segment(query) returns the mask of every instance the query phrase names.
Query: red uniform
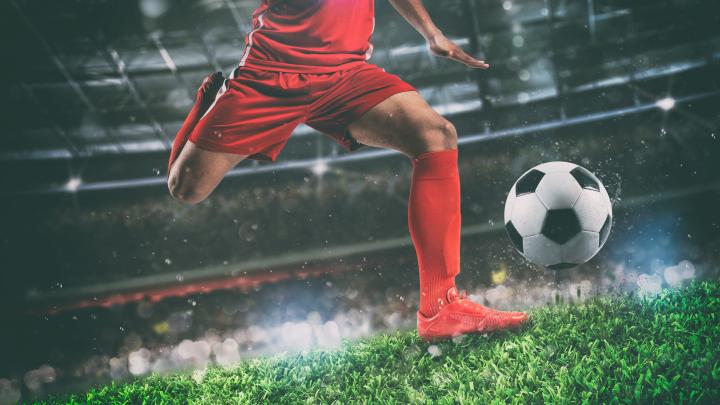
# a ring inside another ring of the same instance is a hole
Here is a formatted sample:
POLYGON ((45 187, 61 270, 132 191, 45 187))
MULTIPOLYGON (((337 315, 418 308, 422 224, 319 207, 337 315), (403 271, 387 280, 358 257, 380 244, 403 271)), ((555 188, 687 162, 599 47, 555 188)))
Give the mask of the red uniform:
MULTIPOLYGON (((196 102, 176 138, 171 154, 170 163, 177 157, 188 138, 202 149, 245 155, 255 159, 275 160, 298 123, 305 123, 333 138, 350 150, 360 146, 348 133, 348 126, 372 107, 396 93, 415 90, 409 84, 366 61, 372 50, 370 39, 373 27, 373 0, 297 0, 265 1, 253 14, 254 27, 247 37, 245 50, 238 67, 224 83, 220 73, 208 76, 198 92, 196 102)), ((460 269, 460 184, 456 148, 423 153, 413 158, 413 176, 408 205, 408 226, 417 253, 420 276, 420 307, 417 315, 419 335, 425 339, 447 338, 466 333, 494 331, 517 326, 529 320, 525 313, 493 311, 467 299, 456 290, 455 279, 460 269)))
POLYGON ((246 48, 239 65, 267 70, 302 73, 317 73, 330 72, 357 66, 370 58, 372 47, 370 41, 374 25, 374 0, 306 0, 272 1, 264 0, 262 5, 253 13, 254 30, 247 37, 246 48))
POLYGON ((350 124, 380 102, 397 93, 415 90, 412 86, 367 61, 372 51, 370 40, 374 24, 374 0, 301 0, 271 1, 265 0, 253 14, 254 28, 247 35, 246 48, 238 67, 218 91, 214 102, 198 122, 188 126, 188 134, 179 133, 176 144, 188 139, 202 149, 219 152, 247 155, 253 159, 274 161, 297 126, 304 123, 327 135, 350 151, 362 146, 352 138, 347 129, 350 124))

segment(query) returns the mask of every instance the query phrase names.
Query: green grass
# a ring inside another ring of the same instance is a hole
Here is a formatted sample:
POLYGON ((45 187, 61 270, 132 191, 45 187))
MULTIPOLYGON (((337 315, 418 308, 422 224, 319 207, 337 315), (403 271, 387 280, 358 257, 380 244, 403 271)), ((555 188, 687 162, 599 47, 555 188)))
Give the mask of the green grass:
POLYGON ((232 369, 212 368, 201 378, 187 374, 159 376, 93 389, 86 393, 55 399, 62 403, 218 403, 340 403, 357 402, 388 403, 555 403, 566 404, 589 403, 720 403, 720 283, 696 282, 681 290, 665 291, 653 298, 643 299, 628 296, 596 299, 580 305, 561 305, 532 311, 533 324, 518 332, 486 337, 480 336, 467 337, 461 341, 437 344, 443 355, 433 358, 428 353, 428 344, 420 341, 414 331, 385 335, 347 344, 339 351, 319 351, 247 361, 232 369))

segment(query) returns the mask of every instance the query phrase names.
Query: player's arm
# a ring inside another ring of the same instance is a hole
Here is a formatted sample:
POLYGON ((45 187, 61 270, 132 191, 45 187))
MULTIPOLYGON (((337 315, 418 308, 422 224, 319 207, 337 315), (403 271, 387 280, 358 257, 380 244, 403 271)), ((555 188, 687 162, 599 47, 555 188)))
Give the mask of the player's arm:
POLYGON ((467 54, 463 49, 443 35, 439 28, 437 28, 430 17, 421 0, 389 0, 393 7, 425 38, 432 53, 436 55, 454 60, 474 68, 489 68, 488 64, 481 60, 478 60, 467 54))

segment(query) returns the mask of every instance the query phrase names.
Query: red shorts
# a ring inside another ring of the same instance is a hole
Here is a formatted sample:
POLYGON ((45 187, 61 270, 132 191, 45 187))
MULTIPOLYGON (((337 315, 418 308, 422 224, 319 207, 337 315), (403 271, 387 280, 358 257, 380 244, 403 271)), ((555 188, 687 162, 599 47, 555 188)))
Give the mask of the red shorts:
POLYGON ((302 122, 332 138, 348 150, 354 150, 361 146, 348 132, 348 126, 367 111, 385 99, 400 92, 415 91, 414 87, 374 65, 365 63, 348 69, 330 73, 292 73, 261 70, 245 67, 239 67, 232 78, 228 79, 218 93, 214 103, 192 131, 189 140, 202 149, 211 151, 245 155, 253 159, 274 161, 287 142, 293 131, 302 122))

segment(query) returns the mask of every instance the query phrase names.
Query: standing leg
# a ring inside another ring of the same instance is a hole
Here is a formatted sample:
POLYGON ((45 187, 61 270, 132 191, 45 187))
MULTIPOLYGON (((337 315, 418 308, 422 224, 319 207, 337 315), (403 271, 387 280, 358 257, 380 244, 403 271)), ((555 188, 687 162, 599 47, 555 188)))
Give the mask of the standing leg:
POLYGON ((391 148, 402 152, 412 158, 413 172, 409 199, 408 222, 410 234, 417 254, 420 277, 420 312, 425 316, 434 316, 447 302, 446 292, 455 286, 455 278, 460 270, 460 232, 461 224, 460 201, 460 183, 457 163, 456 132, 452 124, 432 109, 417 92, 404 92, 392 96, 372 109, 351 125, 349 129, 356 140, 365 145, 391 148))
POLYGON ((349 127, 351 133, 358 142, 371 146, 388 147, 401 151, 412 158, 413 169, 408 218, 410 232, 417 253, 420 276, 420 307, 417 315, 419 336, 426 340, 443 339, 467 333, 486 332, 512 328, 527 321, 529 316, 520 312, 507 312, 490 309, 469 300, 455 288, 455 279, 460 269, 460 187, 457 163, 456 132, 452 125, 429 107, 416 92, 405 92, 393 95, 369 110, 349 127))

